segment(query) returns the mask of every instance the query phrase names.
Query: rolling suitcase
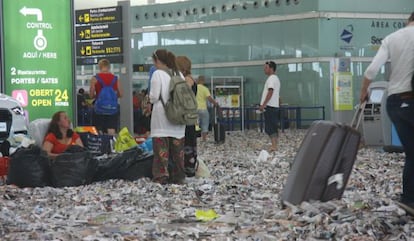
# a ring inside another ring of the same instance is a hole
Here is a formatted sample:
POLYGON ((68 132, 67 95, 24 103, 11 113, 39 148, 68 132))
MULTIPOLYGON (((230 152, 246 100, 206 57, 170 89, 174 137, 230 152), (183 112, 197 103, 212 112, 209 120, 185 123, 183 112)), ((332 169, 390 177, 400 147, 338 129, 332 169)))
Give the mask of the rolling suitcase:
POLYGON ((329 121, 317 121, 312 124, 305 137, 297 153, 282 194, 282 203, 288 202, 295 205, 299 204, 303 201, 315 200, 326 201, 333 199, 340 199, 344 191, 356 157, 359 146, 361 134, 357 131, 365 106, 365 102, 358 107, 350 126, 329 121))
POLYGON ((222 115, 221 111, 218 106, 216 109, 215 107, 215 114, 214 131, 214 139, 216 143, 224 143, 225 141, 225 126, 218 121, 218 117, 222 117, 222 115))

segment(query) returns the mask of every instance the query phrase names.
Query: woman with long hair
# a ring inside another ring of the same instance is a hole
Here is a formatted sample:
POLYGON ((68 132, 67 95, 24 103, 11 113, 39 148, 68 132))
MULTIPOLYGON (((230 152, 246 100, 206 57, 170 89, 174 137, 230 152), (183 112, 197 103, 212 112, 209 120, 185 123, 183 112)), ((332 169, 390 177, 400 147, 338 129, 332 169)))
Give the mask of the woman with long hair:
POLYGON ((171 78, 170 74, 179 74, 176 64, 175 55, 171 52, 164 49, 158 49, 152 54, 153 62, 157 69, 153 74, 151 80, 151 87, 149 95, 149 99, 153 106, 151 121, 151 135, 153 142, 154 159, 153 162, 153 181, 163 184, 172 183, 180 184, 184 182, 185 177, 184 168, 184 154, 183 150, 185 130, 185 125, 177 125, 170 122, 167 118, 164 107, 162 102, 166 103, 169 99, 169 87, 171 78), (171 167, 169 171, 169 159, 171 159, 171 167))
POLYGON ((83 147, 83 144, 81 140, 79 135, 70 128, 71 124, 66 112, 62 111, 57 111, 53 116, 45 136, 43 144, 43 148, 47 153, 49 157, 54 158, 58 155, 64 152, 69 146, 74 145, 78 145, 83 147))

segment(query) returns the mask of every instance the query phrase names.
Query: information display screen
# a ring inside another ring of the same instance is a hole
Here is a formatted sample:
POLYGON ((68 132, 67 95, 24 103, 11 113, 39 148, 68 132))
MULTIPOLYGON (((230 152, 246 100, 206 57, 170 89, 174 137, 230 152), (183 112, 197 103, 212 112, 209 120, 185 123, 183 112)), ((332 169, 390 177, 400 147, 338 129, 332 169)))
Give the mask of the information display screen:
POLYGON ((73 82, 73 25, 72 20, 73 4, 72 0, 15 0, 11 1, 4 1, 2 6, 3 30, 4 72, 5 92, 19 101, 24 108, 30 120, 41 118, 50 118, 57 111, 66 111, 71 118, 73 117, 73 82))
POLYGON ((384 89, 372 89, 370 93, 369 102, 372 103, 378 104, 381 103, 384 93, 384 89))

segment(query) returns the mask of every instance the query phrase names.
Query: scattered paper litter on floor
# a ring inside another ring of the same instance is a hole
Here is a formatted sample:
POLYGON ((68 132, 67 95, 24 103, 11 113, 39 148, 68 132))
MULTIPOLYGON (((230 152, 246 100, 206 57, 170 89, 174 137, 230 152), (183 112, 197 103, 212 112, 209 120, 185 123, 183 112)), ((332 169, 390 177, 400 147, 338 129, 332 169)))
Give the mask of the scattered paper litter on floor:
POLYGON ((307 130, 286 130, 280 134, 278 151, 270 153, 267 158, 257 161, 261 151, 271 144, 266 134, 253 131, 239 132, 227 132, 225 144, 215 144, 211 134, 206 142, 199 142, 198 153, 210 171, 211 176, 207 178, 187 178, 185 185, 160 185, 152 182, 148 179, 142 179, 132 182, 120 180, 111 180, 78 187, 62 188, 29 188, 21 189, 11 186, 0 186, 0 240, 151 240, 353 240, 414 240, 414 220, 396 205, 394 200, 401 194, 401 177, 404 155, 385 153, 378 149, 366 148, 360 150, 342 199, 323 203, 317 201, 305 202, 300 205, 282 207, 280 196, 297 150, 307 130), (214 210, 218 217, 207 222, 202 222, 196 219, 195 214, 196 210, 214 210))

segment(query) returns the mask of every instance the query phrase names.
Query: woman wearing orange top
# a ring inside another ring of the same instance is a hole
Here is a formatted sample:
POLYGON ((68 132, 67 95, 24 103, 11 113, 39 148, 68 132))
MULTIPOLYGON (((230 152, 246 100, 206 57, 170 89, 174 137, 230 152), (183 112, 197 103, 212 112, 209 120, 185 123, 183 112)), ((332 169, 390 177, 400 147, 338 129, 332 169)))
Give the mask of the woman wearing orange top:
POLYGON ((47 153, 49 157, 53 158, 62 153, 71 145, 78 145, 83 147, 83 144, 81 140, 79 135, 70 128, 70 121, 67 115, 64 111, 59 111, 54 114, 48 128, 43 144, 43 148, 47 153))

